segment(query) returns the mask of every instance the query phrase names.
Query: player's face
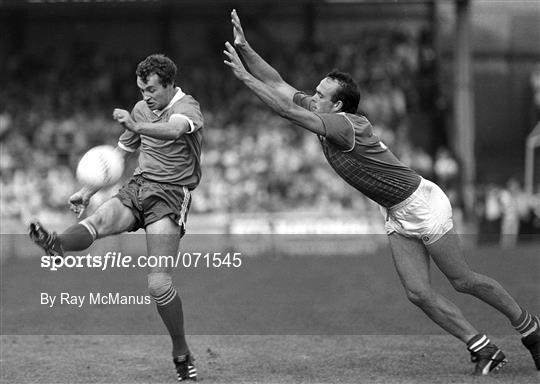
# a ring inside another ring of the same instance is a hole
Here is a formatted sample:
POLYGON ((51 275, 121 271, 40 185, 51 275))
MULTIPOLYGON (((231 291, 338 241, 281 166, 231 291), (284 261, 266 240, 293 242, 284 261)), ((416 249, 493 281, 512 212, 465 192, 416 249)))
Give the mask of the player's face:
POLYGON ((137 77, 137 84, 142 95, 143 99, 151 110, 160 110, 166 107, 169 103, 174 95, 174 84, 168 84, 165 88, 160 82, 159 75, 153 74, 147 78, 146 84, 141 77, 137 77))
POLYGON ((333 79, 327 77, 322 80, 317 87, 313 98, 315 101, 315 112, 324 113, 335 113, 340 111, 342 103, 340 101, 334 102, 332 100, 333 95, 335 94, 339 87, 339 82, 333 79))

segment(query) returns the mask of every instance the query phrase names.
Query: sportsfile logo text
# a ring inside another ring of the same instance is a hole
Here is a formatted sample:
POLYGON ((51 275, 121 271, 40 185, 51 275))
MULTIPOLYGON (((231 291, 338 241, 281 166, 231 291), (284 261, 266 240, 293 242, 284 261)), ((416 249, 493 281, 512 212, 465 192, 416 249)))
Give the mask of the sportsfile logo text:
POLYGON ((129 255, 123 255, 122 252, 115 252, 111 251, 103 255, 78 255, 52 256, 46 255, 41 257, 41 268, 45 268, 52 271, 56 271, 62 268, 90 268, 99 269, 103 271, 109 268, 142 268, 149 267, 153 268, 157 267, 164 268, 172 267, 197 268, 239 268, 242 264, 242 254, 238 252, 227 252, 201 253, 197 252, 191 253, 180 252, 175 256, 165 255, 157 256, 149 255, 151 256, 142 255, 135 258, 129 255))

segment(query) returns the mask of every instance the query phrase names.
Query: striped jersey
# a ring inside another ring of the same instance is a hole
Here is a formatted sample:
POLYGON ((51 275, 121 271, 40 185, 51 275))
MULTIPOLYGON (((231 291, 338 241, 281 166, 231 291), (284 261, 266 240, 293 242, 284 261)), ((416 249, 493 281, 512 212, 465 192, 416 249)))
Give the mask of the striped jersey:
MULTIPOLYGON (((385 208, 389 208, 407 199, 419 186, 421 178, 417 173, 399 161, 396 157, 373 132, 372 124, 363 116, 346 113, 319 113, 315 112, 323 122, 325 132, 324 136, 319 136, 325 157, 336 173, 348 183, 369 198, 385 208)), ((296 104, 313 112, 314 100, 303 92, 297 92, 293 99, 296 104)))
POLYGON ((191 190, 195 189, 200 182, 201 174, 200 160, 201 156, 203 117, 198 103, 192 96, 184 94, 181 89, 177 87, 177 92, 167 107, 159 111, 152 111, 143 100, 139 101, 132 110, 131 115, 135 122, 164 123, 172 119, 186 119, 190 126, 190 130, 175 140, 167 140, 154 138, 144 135, 139 135, 126 129, 119 139, 118 146, 131 153, 140 148, 138 166, 133 175, 140 175, 146 179, 156 182, 184 186, 191 190))

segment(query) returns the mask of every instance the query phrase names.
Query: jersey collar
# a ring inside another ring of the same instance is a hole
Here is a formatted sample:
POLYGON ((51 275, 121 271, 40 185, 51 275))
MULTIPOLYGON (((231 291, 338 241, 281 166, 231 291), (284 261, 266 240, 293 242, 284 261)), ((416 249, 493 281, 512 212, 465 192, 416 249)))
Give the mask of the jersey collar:
POLYGON ((174 96, 166 107, 161 110, 154 110, 152 111, 155 115, 160 116, 167 110, 173 106, 174 104, 185 96, 185 94, 181 89, 180 87, 176 87, 176 92, 174 96))

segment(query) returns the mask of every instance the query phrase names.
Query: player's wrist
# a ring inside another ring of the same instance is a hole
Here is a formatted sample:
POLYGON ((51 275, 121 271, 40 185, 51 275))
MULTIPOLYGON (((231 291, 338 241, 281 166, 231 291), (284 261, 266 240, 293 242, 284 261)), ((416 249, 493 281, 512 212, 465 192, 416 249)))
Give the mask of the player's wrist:
POLYGON ((245 40, 237 42, 235 40, 234 47, 243 52, 245 52, 249 49, 249 45, 247 41, 245 40))
POLYGON ((140 127, 140 125, 132 120, 131 119, 125 122, 125 124, 126 128, 131 131, 135 133, 139 133, 140 127))
POLYGON ((99 191, 100 188, 97 187, 83 186, 79 192, 84 198, 89 198, 99 191))
POLYGON ((250 86, 250 84, 253 84, 256 80, 257 79, 246 70, 244 68, 244 70, 239 73, 238 73, 237 77, 238 77, 240 81, 244 82, 246 85, 250 86))

